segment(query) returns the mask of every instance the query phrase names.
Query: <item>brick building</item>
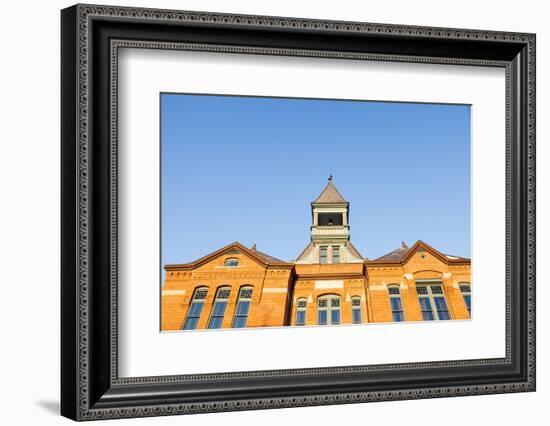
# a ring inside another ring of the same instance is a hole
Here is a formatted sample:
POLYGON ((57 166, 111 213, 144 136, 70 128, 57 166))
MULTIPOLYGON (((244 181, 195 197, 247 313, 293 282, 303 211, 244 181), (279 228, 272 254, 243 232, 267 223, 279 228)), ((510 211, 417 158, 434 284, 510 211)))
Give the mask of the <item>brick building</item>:
POLYGON ((255 246, 248 248, 237 242, 228 245, 191 263, 165 265, 166 277, 162 292, 162 330, 252 327, 351 324, 378 322, 469 319, 471 302, 471 280, 470 259, 444 254, 421 240, 409 247, 404 243, 394 251, 374 260, 364 259, 350 241, 349 203, 343 198, 330 180, 318 198, 312 204, 311 241, 294 262, 286 262, 257 250, 255 246))

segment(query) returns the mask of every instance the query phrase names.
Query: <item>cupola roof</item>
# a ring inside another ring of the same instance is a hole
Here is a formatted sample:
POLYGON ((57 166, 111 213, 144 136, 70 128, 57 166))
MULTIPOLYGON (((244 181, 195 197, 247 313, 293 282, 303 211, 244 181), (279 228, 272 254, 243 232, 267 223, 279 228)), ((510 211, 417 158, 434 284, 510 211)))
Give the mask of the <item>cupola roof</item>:
POLYGON ((339 192, 334 185, 332 179, 332 175, 330 175, 328 179, 328 183, 327 184, 321 193, 318 197, 313 203, 317 204, 318 203, 348 203, 339 192))

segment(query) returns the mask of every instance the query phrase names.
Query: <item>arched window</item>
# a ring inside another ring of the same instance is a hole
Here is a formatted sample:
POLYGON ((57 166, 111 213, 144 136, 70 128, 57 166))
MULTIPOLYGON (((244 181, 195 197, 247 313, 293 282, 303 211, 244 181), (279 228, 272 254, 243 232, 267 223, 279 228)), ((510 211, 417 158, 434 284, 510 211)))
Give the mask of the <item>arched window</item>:
POLYGON ((230 267, 235 267, 239 265, 239 259, 237 258, 232 258, 234 257, 225 259, 224 264, 223 266, 230 267))
POLYGON ((459 285, 460 290, 463 297, 470 317, 471 317, 471 286, 469 282, 460 282, 459 285))
POLYGON ((235 328, 242 328, 246 327, 247 320, 253 291, 253 287, 249 286, 244 286, 240 288, 239 294, 232 327, 235 328))
POLYGON ((401 297, 400 290, 400 286, 397 284, 391 284, 387 286, 390 300, 390 304, 392 313, 392 320, 395 322, 400 322, 404 321, 404 316, 401 297))
POLYGON ((230 289, 229 285, 224 287, 220 287, 217 292, 214 304, 212 308, 210 319, 208 325, 208 329, 214 329, 221 328, 224 317, 225 312, 230 294, 230 289))
POLYGON ((340 324, 340 297, 336 295, 325 295, 318 298, 318 325, 328 325, 340 324))
POLYGON ((299 298, 296 303, 296 316, 295 325, 298 326, 302 326, 306 324, 306 319, 307 299, 305 298, 299 298))
POLYGON ((361 300, 359 296, 354 296, 351 298, 352 310, 352 321, 354 324, 358 324, 362 323, 361 312, 361 300))
POLYGON ((191 302, 188 308, 187 315, 183 327, 184 330, 192 330, 196 329, 204 306, 204 302, 208 291, 208 287, 197 287, 194 292, 191 302))
POLYGON ((417 291, 419 303, 422 312, 423 320, 449 320, 450 318, 448 307, 445 299, 443 287, 440 282, 432 283, 428 284, 427 282, 417 282, 417 291))

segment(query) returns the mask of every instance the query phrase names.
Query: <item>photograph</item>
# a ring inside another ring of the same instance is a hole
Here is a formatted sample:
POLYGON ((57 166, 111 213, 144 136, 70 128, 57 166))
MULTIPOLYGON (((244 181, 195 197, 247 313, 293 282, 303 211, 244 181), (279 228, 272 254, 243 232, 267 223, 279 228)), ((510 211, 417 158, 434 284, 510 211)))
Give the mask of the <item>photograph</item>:
POLYGON ((161 261, 159 271, 162 332, 269 327, 328 326, 432 321, 469 320, 473 317, 471 267, 471 105, 331 99, 317 99, 181 93, 160 93, 161 261))
MULTIPOLYGON (((41 43, 27 66, 60 55, 50 73, 57 84, 38 84, 49 92, 59 84, 59 108, 50 108, 35 126, 17 122, 11 141, 39 128, 35 156, 27 143, 10 144, 23 152, 24 163, 12 161, 17 174, 37 170, 36 161, 57 172, 60 203, 42 202, 47 191, 15 190, 23 200, 60 209, 60 260, 38 256, 40 276, 48 267, 59 271, 60 293, 41 284, 32 288, 45 296, 25 299, 60 314, 55 319, 59 337, 40 333, 30 343, 58 342, 39 368, 55 384, 61 416, 77 421, 162 417, 200 414, 208 422, 229 422, 280 423, 279 409, 302 407, 289 422, 312 421, 307 407, 324 406, 326 424, 360 416, 366 402, 372 421, 425 422, 426 403, 437 418, 453 417, 461 425, 478 410, 495 412, 500 423, 520 424, 544 405, 537 383, 543 363, 537 363, 537 325, 547 326, 547 320, 537 321, 536 290, 537 189, 545 186, 536 176, 536 106, 536 76, 545 75, 536 47, 550 34, 540 12, 530 21, 520 8, 496 14, 494 6, 473 15, 467 6, 445 14, 436 7, 397 7, 383 3, 330 11, 296 2, 289 6, 206 5, 138 4, 127 6, 87 4, 63 5, 56 25, 43 12, 39 23, 56 42, 50 51, 41 43), (45 125, 58 129, 61 149, 46 150, 45 125)), ((17 243, 10 248, 20 262, 8 270, 27 272, 30 245, 21 239, 21 226, 13 226, 17 243)), ((22 79, 35 86, 18 65, 14 108, 26 112, 29 96, 21 97, 22 79)), ((21 315, 21 304, 13 303, 14 317, 28 322, 27 326, 9 327, 21 342, 21 330, 45 315, 21 315)), ((35 99, 51 101, 55 94, 32 91, 35 99)), ((42 398, 41 407, 52 407, 53 398, 42 398)), ((27 290, 14 278, 10 289, 27 290)), ((16 405, 17 417, 30 410, 16 405)), ((19 216, 33 208, 13 209, 19 216)))

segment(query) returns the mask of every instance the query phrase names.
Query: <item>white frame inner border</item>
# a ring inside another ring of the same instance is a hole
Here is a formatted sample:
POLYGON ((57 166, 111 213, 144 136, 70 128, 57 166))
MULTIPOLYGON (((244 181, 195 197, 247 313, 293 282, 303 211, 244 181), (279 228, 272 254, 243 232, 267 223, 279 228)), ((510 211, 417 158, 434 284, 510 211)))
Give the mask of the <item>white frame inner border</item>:
POLYGON ((407 63, 340 60, 336 59, 126 48, 119 50, 118 90, 119 184, 119 242, 118 325, 119 377, 153 376, 301 368, 493 358, 505 357, 505 68, 407 63), (159 96, 162 92, 370 100, 387 101, 471 104, 472 162, 472 267, 473 320, 465 321, 356 325, 327 327, 294 327, 159 333, 160 196, 159 96))

